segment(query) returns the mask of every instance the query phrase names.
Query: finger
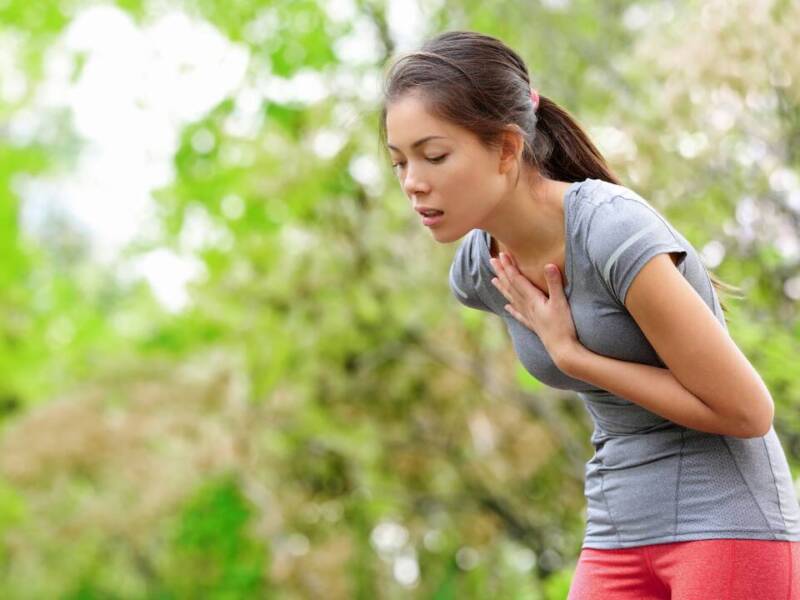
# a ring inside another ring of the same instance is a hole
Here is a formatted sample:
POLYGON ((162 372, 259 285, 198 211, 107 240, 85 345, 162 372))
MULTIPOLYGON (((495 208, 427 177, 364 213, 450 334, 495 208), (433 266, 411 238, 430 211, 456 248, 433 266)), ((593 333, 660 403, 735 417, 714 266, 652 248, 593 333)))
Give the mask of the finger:
POLYGON ((512 299, 506 288, 502 284, 497 277, 496 277, 491 280, 491 282, 500 292, 507 300, 511 301, 512 299))
POLYGON ((510 313, 512 316, 518 320, 521 320, 521 317, 511 304, 506 304, 504 307, 506 311, 510 313))
POLYGON ((504 252, 499 254, 507 261, 508 265, 509 264, 515 268, 517 268, 517 264, 515 258, 510 254, 504 252))
POLYGON ((498 280, 501 284, 505 285, 505 280, 507 280, 507 275, 500 260, 496 258, 490 258, 491 265, 494 272, 498 280))
POLYGON ((563 283, 560 275, 560 271, 556 265, 548 264, 545 268, 545 276, 548 288, 549 296, 551 298, 563 296, 563 283))
POLYGON ((510 267, 504 263, 502 259, 492 259, 495 261, 497 274, 498 282, 502 290, 504 290, 507 295, 512 292, 511 277, 510 267))
POLYGON ((492 270, 495 274, 497 276, 490 281, 501 291, 505 293, 508 287, 507 282, 507 278, 504 270, 499 260, 494 258, 490 258, 490 262, 492 267, 492 270))
POLYGON ((507 282, 507 286, 510 292, 513 293, 517 292, 515 285, 515 281, 516 277, 519 273, 516 267, 505 253, 500 253, 500 259, 507 282))
POLYGON ((493 271, 495 275, 500 276, 503 270, 503 266, 497 258, 491 257, 490 261, 493 271))
POLYGON ((505 268, 508 273, 508 288, 513 297, 523 303, 529 302, 532 298, 540 301, 544 298, 544 294, 535 286, 520 272, 512 265, 506 263, 505 268))

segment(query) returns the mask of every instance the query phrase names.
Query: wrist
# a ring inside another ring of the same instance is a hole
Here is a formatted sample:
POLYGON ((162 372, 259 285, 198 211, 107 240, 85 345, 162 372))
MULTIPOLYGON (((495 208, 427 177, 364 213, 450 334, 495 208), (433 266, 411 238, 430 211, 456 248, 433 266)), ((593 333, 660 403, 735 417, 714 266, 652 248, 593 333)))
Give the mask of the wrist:
POLYGON ((574 378, 579 378, 577 372, 582 359, 586 354, 591 352, 587 348, 578 342, 561 348, 553 358, 557 368, 567 375, 574 378))

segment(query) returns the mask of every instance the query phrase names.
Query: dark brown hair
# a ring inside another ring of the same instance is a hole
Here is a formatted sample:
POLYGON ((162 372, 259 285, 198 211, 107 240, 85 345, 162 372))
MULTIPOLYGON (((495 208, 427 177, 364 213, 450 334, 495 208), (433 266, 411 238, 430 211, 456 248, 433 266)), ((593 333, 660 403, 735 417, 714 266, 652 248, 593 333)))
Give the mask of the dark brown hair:
MULTIPOLYGON (((417 94, 428 112, 438 118, 469 130, 488 148, 498 148, 502 141, 501 135, 510 124, 516 126, 524 139, 522 161, 546 177, 565 182, 574 182, 592 178, 622 185, 590 138, 568 111, 540 93, 538 108, 535 112, 530 96, 531 84, 526 64, 516 52, 497 38, 471 31, 447 31, 425 42, 420 50, 402 55, 389 67, 384 76, 383 100, 379 123, 379 136, 382 149, 387 147, 386 117, 389 105, 409 93, 417 94)), ((708 273, 718 292, 735 288, 708 273)), ((722 310, 729 310, 721 301, 722 310)))

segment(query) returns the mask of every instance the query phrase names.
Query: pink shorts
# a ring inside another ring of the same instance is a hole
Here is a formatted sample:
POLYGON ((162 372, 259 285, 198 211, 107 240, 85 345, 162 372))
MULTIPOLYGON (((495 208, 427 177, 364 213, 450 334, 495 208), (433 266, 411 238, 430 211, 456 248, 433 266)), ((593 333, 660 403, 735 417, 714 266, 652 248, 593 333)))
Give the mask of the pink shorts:
POLYGON ((657 544, 621 549, 601 549, 583 548, 576 566, 567 600, 800 600, 800 542, 726 538, 657 544))

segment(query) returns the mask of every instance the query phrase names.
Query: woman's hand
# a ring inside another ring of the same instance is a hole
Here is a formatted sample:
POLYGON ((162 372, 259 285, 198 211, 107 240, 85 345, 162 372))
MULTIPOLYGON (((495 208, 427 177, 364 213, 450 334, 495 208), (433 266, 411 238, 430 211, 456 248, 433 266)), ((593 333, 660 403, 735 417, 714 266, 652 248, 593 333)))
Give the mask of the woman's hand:
POLYGON ((500 260, 492 258, 491 263, 497 276, 491 281, 509 302, 504 308, 519 321, 538 335, 556 365, 560 367, 581 345, 577 337, 569 305, 563 290, 563 285, 560 271, 556 265, 548 264, 544 270, 548 288, 547 296, 516 268, 513 258, 500 252, 500 260))

